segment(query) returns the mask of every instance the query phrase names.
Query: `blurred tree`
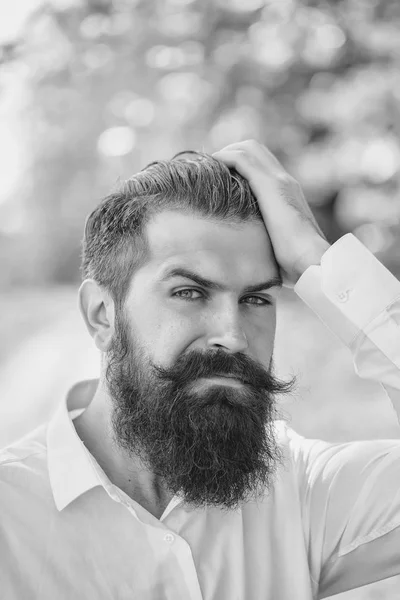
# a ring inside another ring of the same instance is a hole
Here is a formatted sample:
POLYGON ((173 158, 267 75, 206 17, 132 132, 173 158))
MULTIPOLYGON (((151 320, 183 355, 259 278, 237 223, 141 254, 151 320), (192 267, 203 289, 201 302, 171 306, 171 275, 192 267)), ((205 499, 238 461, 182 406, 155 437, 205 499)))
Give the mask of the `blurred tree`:
MULTIPOLYGON (((0 285, 76 281, 79 277, 79 244, 86 215, 119 178, 126 178, 155 158, 168 158, 177 151, 192 148, 211 152, 229 143, 253 136, 268 145, 301 184, 325 233, 331 241, 352 230, 395 274, 400 275, 400 143, 400 82, 398 73, 400 6, 397 0, 346 0, 331 2, 320 0, 103 0, 37 0, 21 34, 5 40, 0 53, 0 114, 10 89, 16 90, 13 105, 23 130, 19 137, 19 171, 13 186, 0 192, 0 258, 6 266, 0 274, 0 285)), ((11 161, 10 143, 3 152, 6 165, 11 161)), ((10 131, 11 122, 6 115, 3 121, 10 131)))

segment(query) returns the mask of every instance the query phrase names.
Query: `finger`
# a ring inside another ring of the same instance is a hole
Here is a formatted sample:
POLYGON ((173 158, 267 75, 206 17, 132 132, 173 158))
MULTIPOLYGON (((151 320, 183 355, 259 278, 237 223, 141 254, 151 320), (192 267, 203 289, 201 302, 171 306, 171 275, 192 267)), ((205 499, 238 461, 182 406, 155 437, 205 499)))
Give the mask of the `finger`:
POLYGON ((254 155, 253 157, 248 154, 241 149, 232 149, 228 150, 226 149, 222 149, 212 155, 213 157, 223 161, 231 166, 235 166, 239 164, 254 164, 255 160, 254 155))
POLYGON ((233 144, 213 154, 213 157, 220 160, 229 167, 233 167, 242 175, 247 176, 252 169, 256 169, 264 174, 274 176, 278 176, 285 173, 284 169, 277 159, 263 146, 248 147, 238 144, 233 144))
POLYGON ((213 154, 212 156, 217 159, 224 163, 228 168, 233 168, 241 175, 245 178, 249 180, 254 172, 255 167, 253 162, 248 156, 243 154, 241 151, 231 150, 222 150, 213 154))
POLYGON ((268 163, 277 167, 283 170, 283 166, 272 152, 268 148, 268 147, 254 139, 250 139, 245 141, 233 143, 221 149, 221 151, 239 150, 246 154, 257 157, 262 163, 268 160, 268 163))
POLYGON ((268 148, 255 140, 244 140, 246 141, 237 142, 230 144, 226 146, 221 149, 222 152, 229 151, 240 151, 246 154, 258 156, 261 160, 265 152, 266 153, 269 153, 268 148))

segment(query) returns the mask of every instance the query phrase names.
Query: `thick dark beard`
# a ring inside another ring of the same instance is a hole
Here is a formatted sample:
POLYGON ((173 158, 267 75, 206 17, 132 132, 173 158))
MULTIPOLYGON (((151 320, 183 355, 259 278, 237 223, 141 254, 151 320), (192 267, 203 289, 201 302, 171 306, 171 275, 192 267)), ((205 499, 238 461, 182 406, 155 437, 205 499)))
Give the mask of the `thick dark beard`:
POLYGON ((212 506, 230 510, 238 507, 241 502, 260 499, 269 491, 282 456, 275 434, 274 422, 277 415, 274 395, 291 393, 295 383, 295 377, 287 383, 277 379, 260 364, 240 353, 233 355, 221 350, 205 353, 192 351, 180 357, 171 368, 163 368, 146 361, 146 353, 129 337, 127 325, 121 317, 116 321, 116 333, 107 357, 106 382, 113 402, 112 423, 115 442, 132 456, 139 458, 143 466, 159 478, 163 486, 169 493, 180 496, 184 503, 192 508, 212 506), (220 374, 236 376, 249 383, 239 388, 221 385, 197 386, 196 379, 220 374))

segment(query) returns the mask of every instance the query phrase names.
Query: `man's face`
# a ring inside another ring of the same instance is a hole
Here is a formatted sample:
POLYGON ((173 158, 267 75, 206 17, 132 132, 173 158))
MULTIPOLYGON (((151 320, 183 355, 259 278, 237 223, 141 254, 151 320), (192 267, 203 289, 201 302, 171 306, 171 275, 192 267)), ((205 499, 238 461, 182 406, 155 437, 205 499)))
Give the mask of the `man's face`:
POLYGON ((255 497, 267 488, 280 454, 273 434, 274 393, 286 391, 285 385, 273 377, 272 358, 276 319, 276 301, 280 286, 255 291, 246 289, 276 279, 278 272, 268 235, 262 223, 244 224, 236 227, 218 222, 212 223, 196 216, 188 216, 176 211, 166 211, 153 219, 146 228, 151 255, 146 265, 135 273, 123 310, 117 317, 114 340, 108 354, 107 383, 114 402, 113 423, 116 440, 131 453, 137 455, 150 470, 161 478, 165 487, 192 506, 211 505, 233 509, 241 501, 255 497), (216 284, 210 287, 200 280, 194 281, 183 270, 216 284))

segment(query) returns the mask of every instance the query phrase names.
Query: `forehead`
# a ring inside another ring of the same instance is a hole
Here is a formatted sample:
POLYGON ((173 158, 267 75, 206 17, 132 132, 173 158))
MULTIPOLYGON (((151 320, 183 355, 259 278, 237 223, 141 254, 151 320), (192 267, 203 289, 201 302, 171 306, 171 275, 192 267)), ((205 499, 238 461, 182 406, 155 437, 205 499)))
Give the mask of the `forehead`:
POLYGON ((195 269, 205 276, 232 283, 248 283, 277 275, 278 271, 270 240, 265 227, 261 222, 233 225, 218 221, 210 221, 196 215, 186 214, 176 211, 165 211, 155 216, 148 224, 146 230, 150 253, 150 259, 143 268, 142 276, 146 276, 156 280, 161 278, 171 265, 178 265, 195 269))

